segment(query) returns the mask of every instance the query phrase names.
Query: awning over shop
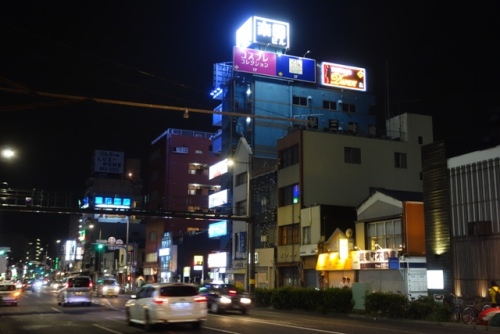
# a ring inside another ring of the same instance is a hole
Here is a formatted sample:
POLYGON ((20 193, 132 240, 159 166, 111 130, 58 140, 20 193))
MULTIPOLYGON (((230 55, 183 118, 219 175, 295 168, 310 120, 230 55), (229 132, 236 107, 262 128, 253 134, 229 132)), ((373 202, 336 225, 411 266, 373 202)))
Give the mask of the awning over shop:
POLYGON ((340 259, 338 252, 330 252, 328 253, 323 253, 319 254, 318 259, 316 266, 316 271, 323 271, 344 270, 352 270, 352 258, 340 259))

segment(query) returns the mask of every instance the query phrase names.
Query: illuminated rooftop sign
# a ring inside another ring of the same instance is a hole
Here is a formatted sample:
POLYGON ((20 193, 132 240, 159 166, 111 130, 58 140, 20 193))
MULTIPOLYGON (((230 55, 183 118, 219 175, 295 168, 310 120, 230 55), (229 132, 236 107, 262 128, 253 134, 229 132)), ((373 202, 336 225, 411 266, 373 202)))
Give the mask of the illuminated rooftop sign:
POLYGON ((325 62, 321 62, 321 69, 322 73, 321 84, 327 86, 349 89, 361 91, 366 91, 366 70, 363 68, 354 67, 350 66, 331 63, 325 62))
POLYGON ((236 32, 236 45, 243 48, 255 45, 260 45, 283 49, 289 48, 289 23, 255 16, 248 19, 236 32))
POLYGON ((246 48, 233 47, 233 67, 234 71, 245 72, 261 75, 286 78, 301 81, 316 82, 316 61, 313 59, 286 55, 246 48))

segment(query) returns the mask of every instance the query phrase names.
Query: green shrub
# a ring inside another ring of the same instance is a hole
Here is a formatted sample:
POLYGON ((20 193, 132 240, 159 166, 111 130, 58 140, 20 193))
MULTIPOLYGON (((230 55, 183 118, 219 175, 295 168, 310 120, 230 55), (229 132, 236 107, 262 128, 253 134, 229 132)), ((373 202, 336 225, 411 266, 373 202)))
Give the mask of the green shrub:
POLYGON ((452 308, 450 305, 443 303, 439 303, 434 300, 433 296, 422 296, 417 299, 410 302, 407 309, 405 316, 406 318, 413 319, 433 321, 447 321, 451 318, 452 312, 452 308))
POLYGON ((398 318, 404 318, 408 307, 409 302, 406 296, 399 294, 378 292, 374 292, 366 296, 365 303, 365 309, 367 314, 373 315, 377 315, 385 317, 398 318))

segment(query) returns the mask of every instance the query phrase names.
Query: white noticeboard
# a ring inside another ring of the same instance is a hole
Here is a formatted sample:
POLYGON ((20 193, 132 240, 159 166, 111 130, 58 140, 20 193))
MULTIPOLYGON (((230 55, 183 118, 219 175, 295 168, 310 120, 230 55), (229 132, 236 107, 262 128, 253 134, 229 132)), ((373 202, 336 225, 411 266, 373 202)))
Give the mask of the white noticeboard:
POLYGON ((417 298, 420 296, 428 296, 427 287, 427 274, 425 268, 408 268, 407 271, 407 291, 411 298, 417 298))

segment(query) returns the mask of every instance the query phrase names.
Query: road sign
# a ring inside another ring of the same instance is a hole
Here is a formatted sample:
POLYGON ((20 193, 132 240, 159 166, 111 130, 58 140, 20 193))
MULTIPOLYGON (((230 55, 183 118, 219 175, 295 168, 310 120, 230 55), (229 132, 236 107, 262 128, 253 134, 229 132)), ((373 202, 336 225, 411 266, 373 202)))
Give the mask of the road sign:
POLYGON ((107 240, 103 239, 98 239, 97 238, 96 243, 103 244, 107 244, 108 242, 107 240))

